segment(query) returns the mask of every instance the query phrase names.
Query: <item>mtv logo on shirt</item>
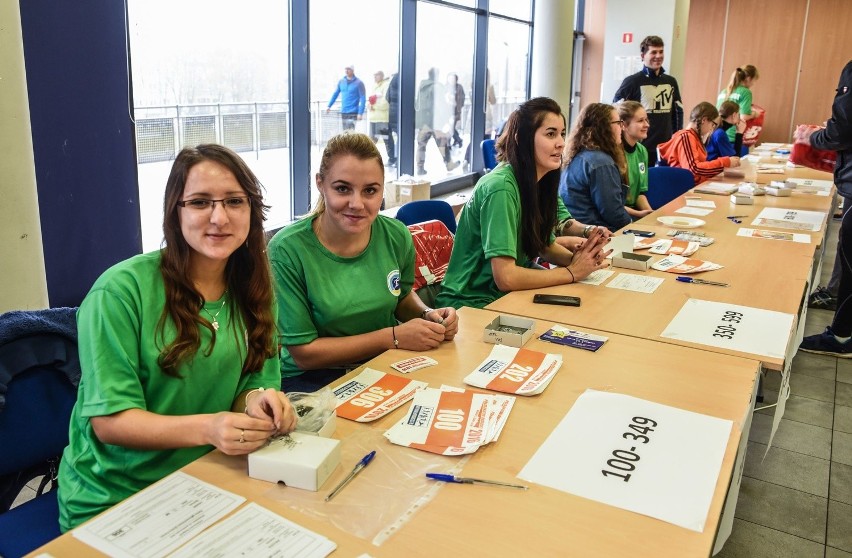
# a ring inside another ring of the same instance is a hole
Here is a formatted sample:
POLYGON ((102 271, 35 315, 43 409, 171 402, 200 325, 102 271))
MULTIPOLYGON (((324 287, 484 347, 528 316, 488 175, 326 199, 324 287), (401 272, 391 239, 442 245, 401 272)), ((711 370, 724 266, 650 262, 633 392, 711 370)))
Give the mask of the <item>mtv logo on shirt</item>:
POLYGON ((662 84, 660 85, 644 85, 640 86, 641 98, 641 102, 646 111, 656 113, 658 112, 665 113, 672 111, 674 92, 674 87, 669 84, 662 84))

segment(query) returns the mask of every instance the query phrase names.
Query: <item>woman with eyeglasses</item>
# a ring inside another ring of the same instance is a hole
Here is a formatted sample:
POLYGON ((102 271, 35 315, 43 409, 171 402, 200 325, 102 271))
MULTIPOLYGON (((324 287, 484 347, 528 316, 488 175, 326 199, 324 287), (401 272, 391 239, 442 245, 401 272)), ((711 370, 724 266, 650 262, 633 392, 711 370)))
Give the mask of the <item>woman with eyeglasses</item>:
POLYGON ((557 102, 549 98, 539 97, 522 103, 508 118, 504 131, 497 140, 498 166, 479 180, 461 215, 450 261, 437 302, 457 308, 467 306, 481 308, 501 297, 507 292, 573 283, 581 280, 594 271, 607 266, 601 251, 605 240, 599 229, 588 231, 586 240, 576 239, 573 253, 555 241, 554 228, 557 223, 557 192, 566 121, 557 102), (544 270, 533 263, 539 256, 556 267, 544 270))
POLYGON ((346 132, 334 137, 326 145, 315 180, 320 196, 312 213, 277 233, 268 246, 279 313, 278 326, 282 348, 281 367, 282 389, 289 391, 314 391, 335 380, 360 363, 392 348, 424 352, 454 338, 458 326, 455 310, 451 308, 430 309, 413 290, 415 257, 413 240, 407 227, 400 221, 379 214, 384 192, 384 166, 380 153, 367 135, 346 132))
POLYGON ((711 179, 728 167, 737 167, 741 164, 738 156, 722 156, 712 161, 707 161, 707 152, 705 146, 710 136, 718 126, 719 112, 710 102, 701 102, 691 111, 689 124, 686 128, 675 133, 671 140, 658 146, 661 159, 666 161, 669 166, 684 168, 691 171, 696 185, 711 179))
POLYGON ((270 437, 293 430, 297 419, 286 396, 278 390, 280 378, 272 291, 262 226, 265 210, 259 181, 237 154, 217 144, 183 149, 176 157, 166 184, 163 227, 166 245, 160 250, 136 256, 107 269, 95 283, 77 311, 81 378, 69 430, 69 441, 59 467, 60 528, 65 532, 216 448, 229 455, 245 455, 263 446, 270 437))
POLYGON ((615 104, 619 117, 622 121, 622 146, 625 155, 628 179, 628 192, 626 198, 625 209, 632 219, 639 219, 649 214, 653 211, 645 195, 648 190, 648 151, 641 142, 647 138, 650 126, 647 114, 640 102, 626 100, 615 104))
POLYGON ((625 208, 626 198, 627 169, 624 153, 621 147, 622 135, 622 120, 613 106, 601 103, 592 103, 581 110, 564 150, 564 163, 559 186, 559 194, 571 215, 580 221, 593 225, 604 226, 613 232, 629 224, 632 220, 625 208))

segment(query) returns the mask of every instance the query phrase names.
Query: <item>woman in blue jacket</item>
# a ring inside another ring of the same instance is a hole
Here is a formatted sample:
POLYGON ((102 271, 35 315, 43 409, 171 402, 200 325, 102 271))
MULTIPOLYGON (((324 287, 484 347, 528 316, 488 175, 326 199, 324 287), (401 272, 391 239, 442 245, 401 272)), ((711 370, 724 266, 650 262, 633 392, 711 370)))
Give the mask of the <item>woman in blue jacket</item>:
POLYGON ((564 153, 564 168, 561 174, 559 193, 572 216, 579 221, 593 225, 604 226, 613 232, 629 224, 632 220, 625 208, 626 199, 627 167, 621 144, 622 121, 617 112, 610 104, 592 103, 582 110, 568 140, 564 153))

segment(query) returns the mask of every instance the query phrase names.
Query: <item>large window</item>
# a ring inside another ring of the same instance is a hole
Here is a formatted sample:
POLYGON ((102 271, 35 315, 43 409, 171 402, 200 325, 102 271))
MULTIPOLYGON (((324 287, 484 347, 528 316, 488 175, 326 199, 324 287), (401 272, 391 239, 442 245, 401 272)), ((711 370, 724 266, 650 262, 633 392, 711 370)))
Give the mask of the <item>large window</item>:
POLYGON ((419 3, 417 14, 416 96, 414 100, 415 120, 415 173, 433 181, 463 173, 470 160, 471 130, 470 93, 472 89, 474 42, 474 15, 469 12, 427 3, 419 3))
POLYGON ((527 99, 527 79, 529 68, 530 25, 490 16, 488 39, 488 77, 486 105, 486 136, 490 137, 492 133, 496 133, 510 113, 522 102, 527 99))
MULTIPOLYGON (((348 0, 310 0, 310 72, 312 177, 317 170, 322 152, 329 138, 348 129, 368 134, 374 139, 385 163, 385 175, 388 180, 396 177, 398 133, 389 116, 399 108, 390 106, 387 97, 399 63, 399 0, 371 0, 365 3, 348 0)), ((313 204, 316 200, 318 193, 313 182, 309 185, 313 204)))
POLYGON ((143 251, 157 249, 162 243, 162 207, 165 184, 175 155, 182 147, 211 142, 224 144, 241 154, 266 188, 266 203, 271 206, 267 227, 282 226, 292 214, 289 185, 288 90, 287 78, 288 48, 287 4, 276 0, 257 0, 237 5, 227 0, 128 0, 128 12, 139 176, 140 210, 142 221, 143 251))

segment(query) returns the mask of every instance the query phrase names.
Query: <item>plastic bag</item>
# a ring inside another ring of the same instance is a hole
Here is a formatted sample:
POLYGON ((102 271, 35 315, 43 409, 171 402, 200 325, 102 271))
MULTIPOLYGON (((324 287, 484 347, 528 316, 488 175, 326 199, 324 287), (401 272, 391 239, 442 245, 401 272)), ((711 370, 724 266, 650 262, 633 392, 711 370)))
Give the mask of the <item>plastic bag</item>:
POLYGON ((295 431, 310 432, 315 433, 319 432, 335 412, 337 400, 329 388, 325 387, 313 393, 293 392, 287 394, 299 418, 295 431))

